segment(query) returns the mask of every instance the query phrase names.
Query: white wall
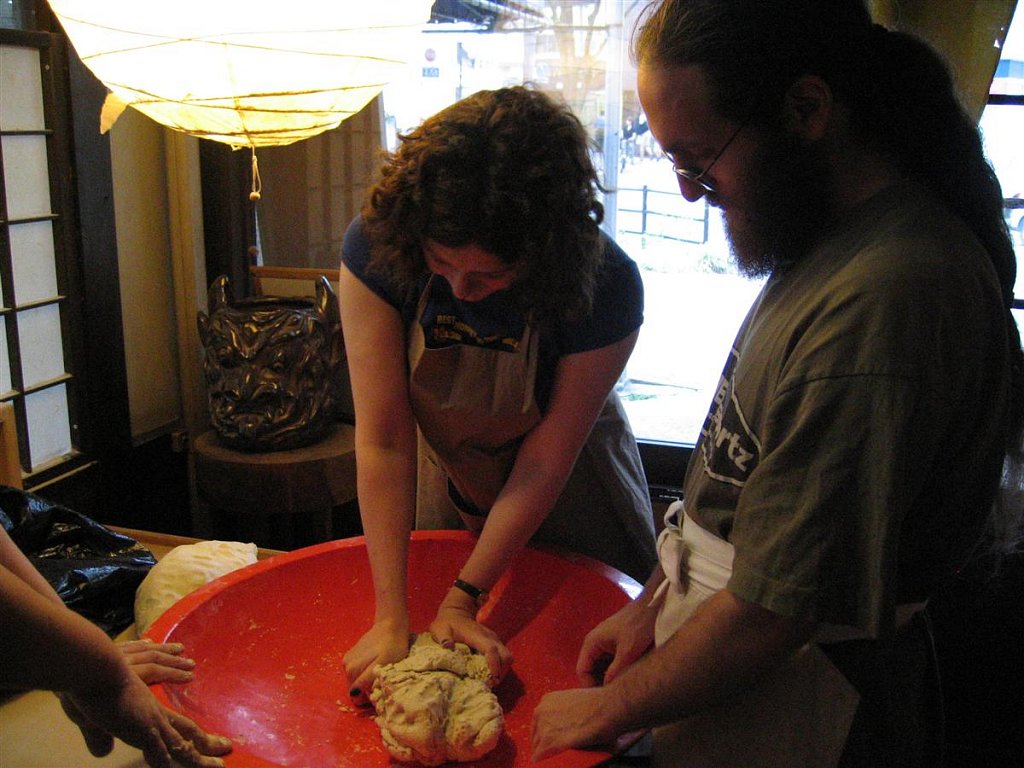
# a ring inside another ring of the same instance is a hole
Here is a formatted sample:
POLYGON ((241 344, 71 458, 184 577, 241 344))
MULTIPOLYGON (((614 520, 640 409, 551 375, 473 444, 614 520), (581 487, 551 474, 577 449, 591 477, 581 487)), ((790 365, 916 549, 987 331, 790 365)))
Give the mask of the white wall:
POLYGON ((167 178, 163 128, 134 110, 126 109, 110 131, 120 286, 132 436, 137 439, 172 428, 179 423, 182 410, 170 237, 168 221, 167 178))

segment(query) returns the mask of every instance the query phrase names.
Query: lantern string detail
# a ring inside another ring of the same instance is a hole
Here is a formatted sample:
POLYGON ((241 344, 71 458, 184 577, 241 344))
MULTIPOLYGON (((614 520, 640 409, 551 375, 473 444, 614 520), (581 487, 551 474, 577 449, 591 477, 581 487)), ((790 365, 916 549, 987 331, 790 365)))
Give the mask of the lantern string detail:
POLYGON ((252 186, 249 195, 249 200, 255 203, 261 199, 261 182, 258 165, 258 161, 255 147, 251 147, 251 164, 252 186))

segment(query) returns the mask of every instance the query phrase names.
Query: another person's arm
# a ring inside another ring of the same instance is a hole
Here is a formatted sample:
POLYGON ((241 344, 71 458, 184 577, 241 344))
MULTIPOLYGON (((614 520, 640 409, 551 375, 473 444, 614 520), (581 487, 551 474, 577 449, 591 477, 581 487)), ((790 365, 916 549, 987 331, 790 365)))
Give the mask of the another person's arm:
MULTIPOLYGON (((639 332, 635 331, 623 339, 598 349, 567 355, 559 362, 548 407, 542 419, 524 438, 509 477, 490 510, 476 546, 460 573, 462 579, 478 587, 489 588, 495 584, 516 553, 523 548, 553 508, 611 389, 621 373, 634 347, 639 332)), ((443 601, 430 630, 440 642, 449 639, 464 642, 487 656, 493 676, 499 677, 506 672, 509 660, 507 651, 492 631, 475 621, 477 607, 472 598, 461 590, 452 588, 443 601)))
POLYGON ((807 642, 813 633, 813 626, 772 612, 723 590, 704 603, 665 644, 647 653, 602 686, 552 692, 543 697, 533 715, 532 758, 536 761, 570 748, 612 743, 621 734, 668 723, 734 695, 807 642))
MULTIPOLYGON (((117 643, 132 670, 147 684, 164 683, 183 683, 191 680, 194 661, 182 655, 184 648, 179 644, 156 643, 146 640, 135 640, 117 643)), ((43 597, 57 605, 63 607, 63 602, 58 594, 5 531, 0 538, 0 565, 6 569, 43 597)))
MULTIPOLYGON (((119 649, 100 629, 45 593, 34 578, 25 579, 23 571, 1 564, 0 569, 0 648, 0 686, 12 689, 41 689, 59 692, 67 715, 80 727, 90 752, 98 757, 111 752, 114 736, 142 750, 149 766, 170 768, 172 757, 183 765, 208 767, 224 765, 218 756, 230 752, 230 742, 222 737, 207 734, 186 717, 162 707, 119 649)), ((0 530, 0 550, 8 556, 13 545, 6 533, 0 530)))
POLYGON ((0 565, 41 595, 59 605, 63 605, 61 598, 45 578, 31 563, 27 557, 5 530, 0 532, 0 565))
POLYGON ((370 289, 343 264, 340 273, 340 306, 355 409, 357 470, 357 486, 361 517, 372 573, 375 603, 374 625, 345 656, 345 666, 354 700, 363 701, 373 679, 373 666, 403 658, 408 650, 409 623, 406 603, 408 539, 414 522, 416 470, 416 430, 408 393, 405 333, 399 312, 370 289))

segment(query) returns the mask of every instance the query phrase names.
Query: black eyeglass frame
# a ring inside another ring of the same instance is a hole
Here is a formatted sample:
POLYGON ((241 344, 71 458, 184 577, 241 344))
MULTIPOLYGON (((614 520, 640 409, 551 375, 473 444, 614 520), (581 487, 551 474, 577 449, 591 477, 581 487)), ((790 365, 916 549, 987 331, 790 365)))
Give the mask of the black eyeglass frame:
MULTIPOLYGON (((749 123, 749 117, 746 117, 739 125, 707 166, 702 170, 680 167, 673 162, 672 170, 679 177, 693 184, 699 185, 704 191, 714 193, 716 190, 714 184, 705 178, 738 136, 749 123)), ((670 160, 672 155, 667 155, 670 160)))

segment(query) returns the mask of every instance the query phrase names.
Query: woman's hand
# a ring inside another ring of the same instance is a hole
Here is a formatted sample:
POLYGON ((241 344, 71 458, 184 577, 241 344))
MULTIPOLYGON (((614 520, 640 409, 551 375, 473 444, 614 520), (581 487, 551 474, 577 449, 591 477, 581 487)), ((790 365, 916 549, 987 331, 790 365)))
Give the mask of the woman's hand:
POLYGON ((159 683, 185 683, 192 680, 195 663, 191 658, 183 656, 184 646, 179 643, 155 643, 147 639, 116 643, 131 669, 148 685, 159 683))
POLYGON ((491 676, 488 682, 491 687, 500 682, 511 667, 512 659, 511 653, 494 631, 476 621, 477 606, 475 601, 460 590, 452 589, 439 608, 436 616, 429 629, 435 640, 444 647, 449 648, 456 642, 461 642, 486 657, 491 676))
POLYGON ((407 626, 382 622, 377 622, 346 653, 343 660, 350 689, 349 691, 352 701, 359 706, 369 706, 368 694, 375 677, 374 670, 376 666, 400 661, 408 655, 410 638, 407 626))
POLYGON ((192 768, 218 768, 224 764, 220 757, 231 751, 231 743, 227 738, 206 733, 192 721, 180 714, 163 708, 136 672, 126 668, 124 674, 111 685, 97 689, 68 691, 59 695, 65 714, 79 727, 91 755, 101 757, 111 753, 114 736, 142 751, 147 764, 153 768, 170 768, 178 764, 192 768))

